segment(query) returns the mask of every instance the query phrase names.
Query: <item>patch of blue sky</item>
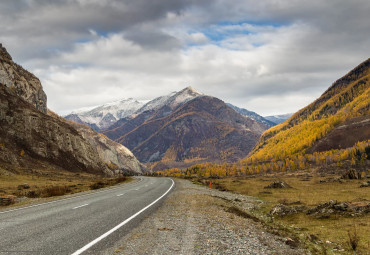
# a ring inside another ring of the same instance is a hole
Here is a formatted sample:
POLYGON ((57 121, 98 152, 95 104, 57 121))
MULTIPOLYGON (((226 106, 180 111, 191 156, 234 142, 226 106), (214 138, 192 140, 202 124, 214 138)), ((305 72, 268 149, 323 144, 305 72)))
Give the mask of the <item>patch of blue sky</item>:
POLYGON ((263 31, 274 29, 284 26, 284 24, 273 23, 269 22, 254 22, 244 21, 236 22, 224 21, 208 27, 200 31, 205 35, 212 41, 217 44, 217 42, 223 41, 229 38, 244 35, 256 34, 263 31))

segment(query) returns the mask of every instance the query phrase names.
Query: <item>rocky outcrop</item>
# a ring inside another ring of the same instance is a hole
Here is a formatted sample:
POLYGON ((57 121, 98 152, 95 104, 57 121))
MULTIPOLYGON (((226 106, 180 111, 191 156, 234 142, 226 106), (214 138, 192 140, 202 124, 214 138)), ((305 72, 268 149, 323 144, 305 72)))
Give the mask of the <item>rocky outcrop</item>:
POLYGON ((50 116, 44 114, 33 107, 21 98, 14 95, 5 85, 0 85, 0 141, 1 145, 0 161, 15 166, 26 166, 29 158, 45 161, 71 171, 85 171, 93 173, 102 173, 109 174, 108 168, 103 163, 97 155, 95 148, 90 144, 71 126, 50 116))
POLYGON ((131 151, 124 146, 113 141, 104 135, 95 131, 88 126, 75 123, 71 123, 84 138, 96 149, 98 153, 100 158, 106 163, 108 167, 114 174, 125 173, 127 174, 134 173, 134 174, 147 172, 148 170, 146 167, 138 161, 131 151))
POLYGON ((0 84, 2 84, 9 88, 14 93, 33 105, 37 109, 46 114, 47 112, 47 97, 38 78, 31 73, 21 67, 21 66, 14 63, 10 55, 0 43, 0 84))
POLYGON ((301 212, 304 212, 307 208, 307 207, 303 205, 299 206, 289 206, 282 204, 278 204, 271 209, 269 213, 271 215, 276 215, 282 217, 282 216, 286 216, 294 214, 301 212))
POLYGON ((370 202, 366 201, 354 202, 339 202, 335 200, 330 200, 330 201, 319 205, 307 211, 307 215, 316 216, 314 217, 321 218, 329 218, 331 214, 336 214, 355 217, 353 216, 359 216, 370 213, 370 202))
POLYGON ((272 183, 265 187, 263 188, 268 189, 284 188, 293 188, 290 185, 283 181, 276 181, 272 183))
POLYGON ((0 50, 0 160, 1 166, 9 170, 27 169, 32 172, 32 169, 63 169, 74 172, 82 171, 99 174, 112 175, 123 173, 141 173, 146 170, 125 147, 114 142, 85 126, 77 124, 73 125, 57 115, 47 110, 46 97, 39 80, 33 75, 14 63, 5 49, 1 45, 0 50))

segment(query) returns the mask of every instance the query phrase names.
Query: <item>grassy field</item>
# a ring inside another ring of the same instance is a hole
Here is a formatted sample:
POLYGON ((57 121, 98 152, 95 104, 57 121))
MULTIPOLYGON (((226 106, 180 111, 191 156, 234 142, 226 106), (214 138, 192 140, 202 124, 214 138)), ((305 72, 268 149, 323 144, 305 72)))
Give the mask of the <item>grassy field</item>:
MULTIPOLYGON (((339 202, 370 201, 370 188, 360 188, 362 180, 345 180, 341 183, 335 182, 320 183, 320 180, 331 178, 335 178, 337 176, 308 176, 291 175, 289 176, 267 176, 250 178, 236 177, 221 179, 212 179, 212 188, 223 189, 238 193, 257 197, 266 202, 264 206, 260 208, 259 213, 267 214, 276 204, 282 203, 287 204, 294 202, 309 207, 313 207, 331 200, 336 200, 339 202), (286 189, 265 189, 264 187, 277 180, 282 180, 289 184, 292 188, 286 189)), ((281 217, 274 216, 273 222, 281 224, 297 231, 299 236, 312 234, 318 237, 321 241, 323 247, 327 247, 329 254, 350 254, 350 247, 348 243, 348 231, 353 232, 355 228, 360 238, 358 254, 369 254, 370 248, 370 215, 357 217, 333 215, 325 219, 320 219, 301 213, 290 215, 291 216, 281 217)))
POLYGON ((118 183, 133 180, 129 177, 113 178, 106 178, 91 174, 85 173, 75 173, 64 171, 33 170, 31 172, 22 172, 14 173, 0 169, 0 195, 14 195, 20 198, 14 205, 23 205, 32 202, 37 199, 58 196, 76 193, 89 190, 102 188, 108 186, 114 185, 118 183), (28 186, 27 188, 19 187, 20 185, 24 186, 28 186))

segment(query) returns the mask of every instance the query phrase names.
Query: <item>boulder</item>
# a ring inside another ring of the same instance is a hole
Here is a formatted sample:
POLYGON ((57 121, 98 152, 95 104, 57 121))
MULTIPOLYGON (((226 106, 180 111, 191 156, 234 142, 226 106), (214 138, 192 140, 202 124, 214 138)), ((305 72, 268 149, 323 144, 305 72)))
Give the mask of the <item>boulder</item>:
POLYGON ((274 189, 277 188, 293 188, 285 182, 283 181, 276 181, 272 183, 265 187, 264 187, 265 189, 274 188, 274 189))
POLYGON ((345 173, 343 174, 341 178, 344 179, 361 179, 361 174, 354 169, 350 169, 345 173))
POLYGON ((20 184, 22 185, 18 185, 18 190, 27 189, 31 188, 30 187, 30 185, 26 184, 20 184))
POLYGON ((366 187, 370 187, 370 181, 368 181, 363 183, 362 183, 360 187, 362 188, 366 187))

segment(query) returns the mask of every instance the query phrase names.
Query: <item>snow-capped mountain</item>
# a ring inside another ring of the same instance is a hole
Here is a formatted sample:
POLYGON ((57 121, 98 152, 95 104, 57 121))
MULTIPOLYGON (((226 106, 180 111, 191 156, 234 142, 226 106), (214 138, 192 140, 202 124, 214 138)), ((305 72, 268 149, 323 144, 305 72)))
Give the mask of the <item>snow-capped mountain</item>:
POLYGON ((152 100, 146 104, 136 112, 138 114, 143 112, 146 111, 156 110, 166 105, 170 108, 173 109, 180 105, 185 103, 195 98, 204 95, 193 88, 189 86, 179 92, 173 92, 165 96, 158 97, 153 100, 152 100))
POLYGON ((100 131, 108 128, 114 124, 119 120, 125 118, 130 118, 146 111, 156 111, 164 106, 168 106, 168 111, 162 114, 165 116, 171 113, 173 109, 195 98, 204 95, 191 87, 187 87, 179 92, 173 92, 165 96, 162 96, 154 99, 145 104, 131 98, 110 103, 97 107, 87 111, 76 111, 64 117, 67 119, 80 123, 86 124, 98 131, 100 131))
POLYGON ((101 130, 107 128, 113 124, 120 119, 130 116, 142 107, 145 104, 134 99, 130 98, 102 105, 87 111, 79 111, 73 112, 65 117, 66 119, 71 120, 77 122, 86 124, 97 130, 101 130))

